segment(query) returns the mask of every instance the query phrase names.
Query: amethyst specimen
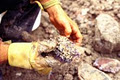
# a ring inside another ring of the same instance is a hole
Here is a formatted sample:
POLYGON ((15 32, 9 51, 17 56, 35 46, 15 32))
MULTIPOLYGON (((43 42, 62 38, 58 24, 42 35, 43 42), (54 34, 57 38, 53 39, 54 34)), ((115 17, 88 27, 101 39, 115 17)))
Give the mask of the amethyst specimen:
POLYGON ((38 43, 40 44, 39 52, 41 53, 45 52, 43 53, 48 53, 48 52, 55 56, 55 58, 59 59, 59 60, 64 62, 68 62, 72 61, 72 60, 75 56, 79 57, 80 55, 80 48, 79 50, 80 47, 76 45, 71 41, 65 37, 61 36, 59 36, 54 39, 44 40, 38 43))
POLYGON ((57 57, 59 57, 62 61, 69 62, 76 56, 79 57, 80 55, 80 53, 79 46, 76 45, 71 41, 65 37, 61 36, 60 36, 56 38, 57 42, 57 43, 56 47, 54 51, 57 57))

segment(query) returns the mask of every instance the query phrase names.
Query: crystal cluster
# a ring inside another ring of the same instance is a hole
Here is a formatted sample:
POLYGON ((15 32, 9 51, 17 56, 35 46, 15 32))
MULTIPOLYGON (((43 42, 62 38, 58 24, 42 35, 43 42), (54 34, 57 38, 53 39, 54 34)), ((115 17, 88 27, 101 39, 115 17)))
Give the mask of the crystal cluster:
POLYGON ((60 58, 61 61, 70 62, 75 56, 79 57, 80 54, 79 47, 76 45, 71 41, 65 37, 61 36, 60 36, 56 38, 57 42, 56 48, 55 48, 54 52, 58 58, 60 58))
POLYGON ((54 39, 44 40, 39 42, 39 53, 51 53, 52 55, 53 56, 57 59, 64 62, 68 62, 72 61, 72 60, 75 56, 78 57, 80 56, 80 49, 78 48, 81 48, 67 38, 62 36, 59 36, 54 39))

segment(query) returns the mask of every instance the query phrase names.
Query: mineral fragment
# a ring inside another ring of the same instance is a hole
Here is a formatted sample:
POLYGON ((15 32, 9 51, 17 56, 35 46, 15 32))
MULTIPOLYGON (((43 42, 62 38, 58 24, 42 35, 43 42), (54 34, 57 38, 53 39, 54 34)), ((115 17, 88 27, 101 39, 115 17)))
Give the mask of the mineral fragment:
POLYGON ((98 70, 86 63, 82 63, 84 64, 79 65, 78 70, 78 75, 80 80, 112 80, 108 75, 103 72, 98 70))
POLYGON ((93 65, 99 69, 106 72, 116 73, 117 72, 120 70, 120 62, 118 60, 109 58, 98 58, 94 63, 93 65))
POLYGON ((74 44, 76 43, 74 43, 65 37, 60 36, 58 37, 57 37, 56 41, 57 39, 57 45, 54 51, 57 57, 58 55, 59 59, 60 57, 62 61, 63 60, 67 62, 69 62, 74 58, 72 57, 78 56, 79 57, 81 53, 80 52, 80 47, 76 45, 74 44))

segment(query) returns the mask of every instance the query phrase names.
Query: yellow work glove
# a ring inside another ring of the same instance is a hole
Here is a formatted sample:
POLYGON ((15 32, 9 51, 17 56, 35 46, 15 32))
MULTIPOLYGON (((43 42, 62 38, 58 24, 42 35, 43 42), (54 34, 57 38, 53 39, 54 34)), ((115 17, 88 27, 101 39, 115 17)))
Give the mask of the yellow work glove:
POLYGON ((52 48, 50 49, 54 48, 55 45, 49 46, 45 46, 45 45, 44 41, 43 43, 34 42, 32 43, 14 43, 10 44, 8 51, 8 61, 11 66, 20 67, 20 68, 33 69, 37 71, 42 74, 48 74, 51 70, 51 68, 48 63, 50 61, 47 61, 47 59, 42 57, 40 53, 41 53, 43 49, 43 51, 48 50, 48 48, 52 48), (44 44, 44 46, 39 46, 43 44, 44 44))

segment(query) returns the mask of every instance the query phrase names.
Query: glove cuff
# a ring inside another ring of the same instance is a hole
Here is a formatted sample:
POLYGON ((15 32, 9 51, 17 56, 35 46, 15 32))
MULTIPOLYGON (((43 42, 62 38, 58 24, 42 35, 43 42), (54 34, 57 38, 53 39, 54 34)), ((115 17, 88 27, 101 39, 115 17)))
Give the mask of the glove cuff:
POLYGON ((61 4, 59 0, 51 0, 44 3, 40 3, 40 1, 38 0, 32 0, 29 2, 33 3, 37 3, 38 5, 41 9, 42 10, 46 9, 55 5, 60 5, 61 4))
POLYGON ((11 66, 19 67, 28 69, 32 69, 31 65, 29 61, 29 55, 31 48, 33 45, 30 43, 14 43, 10 44, 8 51, 8 61, 11 66))
POLYGON ((52 69, 48 64, 45 59, 46 58, 44 58, 40 55, 38 51, 39 51, 39 46, 40 46, 38 42, 34 42, 32 43, 13 43, 9 46, 8 53, 8 61, 11 66, 12 66, 28 69, 33 69, 37 71, 39 72, 37 73, 44 74, 48 74, 52 69))
POLYGON ((42 4, 43 8, 46 9, 52 6, 56 5, 60 5, 60 1, 58 0, 49 0, 51 1, 47 1, 47 2, 42 4))

